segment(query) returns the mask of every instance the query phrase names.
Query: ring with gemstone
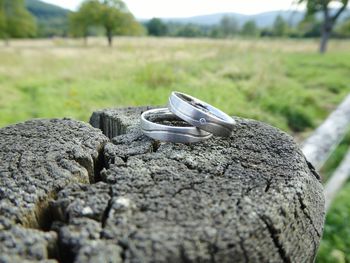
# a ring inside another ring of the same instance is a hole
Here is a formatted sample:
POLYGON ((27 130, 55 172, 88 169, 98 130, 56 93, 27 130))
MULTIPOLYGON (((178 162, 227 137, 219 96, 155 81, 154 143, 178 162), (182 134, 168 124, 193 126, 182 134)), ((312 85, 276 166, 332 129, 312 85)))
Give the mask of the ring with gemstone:
POLYGON ((193 143, 202 141, 210 138, 212 134, 203 130, 197 128, 186 123, 166 108, 162 108, 158 109, 154 109, 143 112, 141 116, 141 129, 144 134, 152 138, 157 140, 170 142, 177 143, 193 143))
POLYGON ((183 93, 177 92, 172 92, 169 98, 168 106, 171 112, 183 120, 196 127, 200 129, 208 132, 218 136, 227 137, 231 135, 235 123, 234 119, 225 113, 211 105, 198 99, 183 93))

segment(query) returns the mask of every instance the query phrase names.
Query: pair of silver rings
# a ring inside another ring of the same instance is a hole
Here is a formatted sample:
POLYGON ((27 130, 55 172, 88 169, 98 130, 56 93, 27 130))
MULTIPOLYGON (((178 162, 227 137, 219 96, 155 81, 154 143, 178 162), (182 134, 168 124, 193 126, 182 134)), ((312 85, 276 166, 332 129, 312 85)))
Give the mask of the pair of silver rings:
POLYGON ((228 137, 232 132, 235 122, 232 118, 223 112, 207 103, 186 94, 178 92, 172 92, 169 98, 168 108, 153 109, 143 112, 141 116, 141 129, 145 135, 156 140, 177 143, 193 143, 202 141, 208 139, 213 135, 224 137, 228 137))

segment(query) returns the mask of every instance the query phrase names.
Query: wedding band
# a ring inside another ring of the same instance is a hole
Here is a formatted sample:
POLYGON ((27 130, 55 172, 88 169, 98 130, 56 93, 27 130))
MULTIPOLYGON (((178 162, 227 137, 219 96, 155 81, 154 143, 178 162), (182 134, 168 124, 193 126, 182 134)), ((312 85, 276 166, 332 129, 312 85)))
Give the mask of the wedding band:
POLYGON ((177 143, 193 143, 202 141, 210 138, 212 134, 192 126, 184 126, 183 120, 178 117, 171 112, 166 108, 159 109, 155 109, 146 111, 141 115, 141 129, 145 135, 152 138, 157 140, 170 142, 177 143), (169 122, 169 124, 180 122, 182 126, 173 126, 169 125, 161 124, 163 122, 169 122))
POLYGON ((218 136, 227 137, 231 135, 235 122, 231 117, 223 112, 207 103, 186 94, 178 92, 173 92, 169 98, 169 102, 168 106, 171 112, 183 120, 200 129, 211 133, 218 136))

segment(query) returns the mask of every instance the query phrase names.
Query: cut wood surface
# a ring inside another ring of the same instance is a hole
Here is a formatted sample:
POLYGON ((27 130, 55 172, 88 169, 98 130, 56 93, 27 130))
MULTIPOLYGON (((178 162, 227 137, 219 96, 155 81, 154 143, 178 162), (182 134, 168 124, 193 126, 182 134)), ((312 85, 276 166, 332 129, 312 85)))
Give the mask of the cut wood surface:
POLYGON ((319 170, 327 160, 329 156, 338 145, 349 129, 350 125, 350 93, 344 100, 337 108, 315 131, 302 145, 302 150, 308 161, 312 163, 316 170, 319 170))
POLYGON ((324 220, 324 198, 319 176, 307 162, 297 145, 291 137, 275 128, 252 120, 238 119, 231 138, 214 137, 202 143, 186 145, 182 144, 160 143, 144 136, 139 129, 139 116, 147 108, 128 108, 96 111, 91 118, 91 123, 97 130, 86 124, 69 120, 34 120, 0 129, 0 262, 40 261, 86 262, 313 262, 322 233, 324 220), (107 139, 99 129, 111 139, 107 139))
POLYGON ((70 120, 34 120, 0 129, 0 253, 0 262, 21 262, 25 259, 34 261, 57 256, 57 248, 58 238, 57 233, 49 230, 54 219, 49 202, 57 198, 58 193, 69 185, 77 183, 84 184, 95 183, 95 177, 98 173, 98 158, 107 139, 99 130, 95 129, 84 123, 70 120))

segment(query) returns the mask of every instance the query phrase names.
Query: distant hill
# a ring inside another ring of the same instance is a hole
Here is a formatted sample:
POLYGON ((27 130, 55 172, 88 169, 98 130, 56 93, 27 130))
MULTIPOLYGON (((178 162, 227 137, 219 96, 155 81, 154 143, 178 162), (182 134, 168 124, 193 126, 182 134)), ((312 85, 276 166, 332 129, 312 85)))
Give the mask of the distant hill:
MULTIPOLYGON (((303 18, 305 13, 301 11, 285 10, 278 11, 273 11, 261 13, 253 15, 247 15, 236 13, 220 13, 181 18, 162 18, 163 21, 176 23, 187 24, 189 23, 207 26, 218 24, 224 16, 232 16, 236 18, 240 25, 241 25, 250 20, 254 20, 260 29, 272 26, 277 16, 280 15, 292 26, 298 24, 303 18)), ((45 3, 39 0, 26 0, 26 8, 37 18, 39 30, 38 34, 40 37, 61 36, 66 36, 68 33, 68 16, 71 11, 52 4, 45 3)), ((340 20, 344 20, 345 18, 350 17, 350 9, 344 12, 340 18, 340 20)), ((146 22, 147 20, 143 19, 139 22, 146 22)))
MULTIPOLYGON (((287 11, 283 10, 278 11, 273 11, 261 13, 253 15, 247 15, 236 13, 219 13, 206 15, 196 16, 184 18, 167 18, 161 19, 167 22, 182 23, 189 23, 203 25, 208 25, 206 26, 214 25, 220 23, 220 20, 225 16, 232 16, 236 18, 240 25, 241 25, 250 20, 254 20, 260 28, 268 27, 272 26, 275 19, 280 14, 289 24, 293 26, 299 23, 304 17, 305 13, 301 11, 297 11, 289 10, 287 11)), ((346 19, 345 18, 350 16, 350 10, 343 13, 340 20, 346 19)))
POLYGON ((26 0, 26 6, 29 11, 35 16, 38 22, 38 35, 42 37, 55 36, 63 36, 67 35, 68 29, 68 15, 70 11, 55 5, 50 4, 37 0, 26 0))
POLYGON ((70 11, 61 7, 47 3, 37 0, 26 0, 26 6, 29 11, 38 18, 43 19, 48 19, 62 17, 66 17, 67 15, 70 11))

